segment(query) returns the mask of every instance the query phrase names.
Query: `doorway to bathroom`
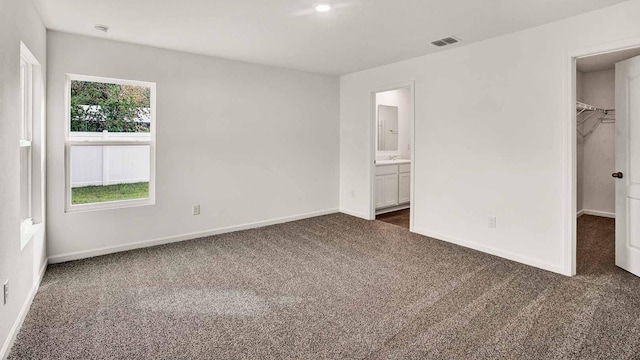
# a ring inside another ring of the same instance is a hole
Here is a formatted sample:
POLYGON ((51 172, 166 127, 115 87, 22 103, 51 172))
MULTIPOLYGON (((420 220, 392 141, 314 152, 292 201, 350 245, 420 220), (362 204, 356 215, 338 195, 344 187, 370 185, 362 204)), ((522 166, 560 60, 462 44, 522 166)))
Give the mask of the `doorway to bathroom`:
POLYGON ((388 223, 410 229, 412 224, 413 174, 413 157, 414 97, 414 88, 412 83, 393 87, 372 93, 371 99, 372 105, 372 144, 373 162, 371 171, 372 177, 372 199, 371 218, 388 223))

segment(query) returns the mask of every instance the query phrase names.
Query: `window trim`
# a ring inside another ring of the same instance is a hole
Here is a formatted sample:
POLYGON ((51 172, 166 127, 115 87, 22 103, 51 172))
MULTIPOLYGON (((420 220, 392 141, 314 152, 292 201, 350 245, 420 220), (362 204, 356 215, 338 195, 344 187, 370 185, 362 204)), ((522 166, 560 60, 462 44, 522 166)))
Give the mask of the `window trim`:
POLYGON ((156 82, 150 82, 73 74, 66 74, 65 109, 65 190, 65 212, 69 213, 123 208, 155 205, 156 163, 156 82), (83 81, 107 83, 113 84, 146 87, 150 88, 150 107, 151 111, 150 140, 105 140, 101 139, 91 140, 71 140, 70 121, 71 81, 83 81), (71 177, 71 147, 82 146, 137 146, 145 145, 149 146, 150 152, 149 197, 142 199, 121 200, 84 204, 72 204, 71 177))
POLYGON ((33 195, 34 191, 33 172, 33 133, 35 113, 34 109, 35 103, 35 68, 40 66, 39 62, 24 43, 20 41, 20 80, 21 130, 19 142, 20 150, 26 148, 28 152, 27 164, 28 176, 27 183, 28 193, 27 199, 28 215, 27 219, 20 219, 20 243, 21 251, 30 242, 40 224, 35 224, 33 220, 33 195))

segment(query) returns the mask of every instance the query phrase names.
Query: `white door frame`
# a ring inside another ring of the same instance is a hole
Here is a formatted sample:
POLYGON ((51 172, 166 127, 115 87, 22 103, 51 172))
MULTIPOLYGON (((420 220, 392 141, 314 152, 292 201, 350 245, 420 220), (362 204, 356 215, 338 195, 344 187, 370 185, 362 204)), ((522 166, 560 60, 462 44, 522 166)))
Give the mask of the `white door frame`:
POLYGON ((410 88, 411 93, 412 121, 410 122, 411 136, 411 165, 410 188, 410 202, 411 206, 410 219, 410 231, 413 232, 414 217, 415 211, 414 191, 415 181, 415 125, 415 81, 412 80, 407 82, 394 84, 382 87, 370 92, 370 111, 369 134, 369 150, 370 182, 370 207, 369 220, 375 220, 376 215, 375 202, 375 183, 376 177, 375 173, 376 169, 375 161, 377 145, 376 142, 377 121, 376 96, 377 93, 406 88, 410 88))
POLYGON ((565 127, 565 167, 566 171, 565 178, 565 225, 565 265, 563 271, 565 275, 572 276, 576 275, 577 229, 577 161, 576 110, 575 106, 576 102, 576 77, 577 71, 576 62, 578 58, 603 54, 640 47, 640 37, 626 39, 574 50, 568 53, 567 69, 568 73, 567 100, 567 113, 565 127))

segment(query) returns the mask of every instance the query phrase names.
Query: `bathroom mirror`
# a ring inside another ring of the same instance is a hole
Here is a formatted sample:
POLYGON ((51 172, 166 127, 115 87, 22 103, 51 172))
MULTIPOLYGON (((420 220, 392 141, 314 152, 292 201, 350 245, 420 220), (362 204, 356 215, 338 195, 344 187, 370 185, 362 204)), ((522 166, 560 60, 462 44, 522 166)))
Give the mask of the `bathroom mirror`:
POLYGON ((398 107, 394 106, 378 105, 378 151, 398 151, 398 107))

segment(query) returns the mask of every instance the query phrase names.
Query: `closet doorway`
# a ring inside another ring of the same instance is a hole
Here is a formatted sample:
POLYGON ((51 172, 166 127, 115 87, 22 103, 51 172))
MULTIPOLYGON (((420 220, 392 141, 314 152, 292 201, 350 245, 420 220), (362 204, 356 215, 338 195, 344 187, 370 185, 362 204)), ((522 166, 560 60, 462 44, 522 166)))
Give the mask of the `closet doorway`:
POLYGON ((575 150, 576 228, 574 273, 581 276, 604 278, 608 276, 632 276, 628 273, 640 276, 640 189, 640 157, 636 159, 636 151, 640 149, 640 132, 635 136, 631 130, 640 126, 640 114, 634 114, 640 107, 640 47, 576 58, 575 87, 575 150))
POLYGON ((383 89, 371 93, 371 156, 372 160, 371 165, 371 218, 406 228, 411 230, 413 221, 412 203, 413 197, 413 159, 414 153, 413 146, 414 138, 413 134, 414 120, 414 83, 408 83, 383 89))

